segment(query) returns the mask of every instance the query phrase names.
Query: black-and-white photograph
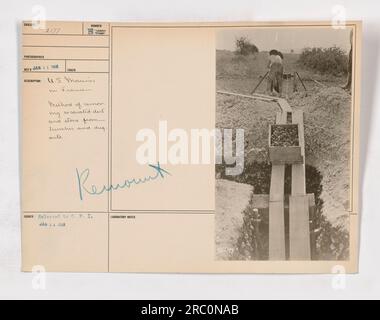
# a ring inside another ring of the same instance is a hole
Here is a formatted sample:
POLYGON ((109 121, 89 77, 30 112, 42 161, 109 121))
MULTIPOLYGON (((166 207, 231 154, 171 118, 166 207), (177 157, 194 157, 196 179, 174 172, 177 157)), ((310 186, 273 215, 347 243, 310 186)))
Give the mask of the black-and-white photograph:
POLYGON ((238 175, 228 175, 225 170, 230 164, 216 164, 216 189, 215 244, 217 260, 301 260, 336 261, 349 259, 349 215, 351 203, 351 159, 352 153, 351 128, 353 93, 353 27, 338 28, 319 26, 261 26, 248 28, 234 28, 218 31, 216 43, 216 128, 221 129, 244 130, 244 167, 238 175))

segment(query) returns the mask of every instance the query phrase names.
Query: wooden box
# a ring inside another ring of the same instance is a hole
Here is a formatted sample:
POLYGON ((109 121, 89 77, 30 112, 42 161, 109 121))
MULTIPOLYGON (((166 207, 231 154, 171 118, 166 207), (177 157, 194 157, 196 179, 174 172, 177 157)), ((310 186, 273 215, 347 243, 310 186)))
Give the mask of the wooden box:
POLYGON ((274 125, 270 125, 269 130, 269 155, 271 163, 276 165, 283 164, 302 164, 304 161, 303 157, 301 153, 301 148, 299 144, 299 124, 276 124, 274 125), (283 146, 281 145, 281 141, 274 143, 272 135, 273 130, 277 130, 279 126, 282 131, 288 131, 286 130, 291 129, 297 132, 297 141, 294 141, 291 146, 290 144, 283 146))

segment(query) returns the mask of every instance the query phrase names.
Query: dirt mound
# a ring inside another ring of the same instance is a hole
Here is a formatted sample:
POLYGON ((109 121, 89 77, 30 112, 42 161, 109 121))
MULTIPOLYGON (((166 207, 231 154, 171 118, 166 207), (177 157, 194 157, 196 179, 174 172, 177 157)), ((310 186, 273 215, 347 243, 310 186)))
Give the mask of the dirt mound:
POLYGON ((228 180, 216 179, 216 208, 215 219, 216 227, 215 225, 216 235, 216 253, 217 259, 227 260, 233 252, 236 245, 241 227, 243 223, 243 217, 242 213, 249 203, 253 189, 251 185, 233 182, 228 180))
POLYGON ((216 113, 217 117, 216 122, 216 127, 223 129, 238 129, 236 128, 244 129, 246 146, 245 144, 245 162, 260 161, 268 161, 268 142, 269 124, 274 124, 276 114, 279 110, 278 106, 274 103, 221 94, 217 94, 216 101, 216 113))
POLYGON ((351 110, 351 96, 344 90, 338 87, 317 88, 306 96, 301 93, 293 95, 289 101, 292 107, 296 109, 304 110, 305 142, 306 163, 316 167, 323 174, 323 190, 321 196, 324 202, 323 211, 324 215, 332 222, 342 224, 342 221, 347 221, 347 209, 349 209, 350 157, 350 132, 351 110))

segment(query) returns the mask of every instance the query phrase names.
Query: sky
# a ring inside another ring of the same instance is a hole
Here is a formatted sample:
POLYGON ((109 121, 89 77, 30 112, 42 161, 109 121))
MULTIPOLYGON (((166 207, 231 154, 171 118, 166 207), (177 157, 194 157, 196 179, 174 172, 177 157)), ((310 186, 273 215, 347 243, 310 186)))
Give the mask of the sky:
POLYGON ((262 27, 242 28, 236 28, 220 30, 217 34, 216 48, 219 50, 235 50, 235 39, 245 36, 254 44, 259 48, 259 51, 268 51, 272 49, 276 49, 286 53, 290 52, 292 49, 298 54, 304 47, 330 47, 335 45, 348 52, 350 47, 350 28, 342 29, 334 29, 330 27, 285 27, 274 27, 266 28, 262 27))

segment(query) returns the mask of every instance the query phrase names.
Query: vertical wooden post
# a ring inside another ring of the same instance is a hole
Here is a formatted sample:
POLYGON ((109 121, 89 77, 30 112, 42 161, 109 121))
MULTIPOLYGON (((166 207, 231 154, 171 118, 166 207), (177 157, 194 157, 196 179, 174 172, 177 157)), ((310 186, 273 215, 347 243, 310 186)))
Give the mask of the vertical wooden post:
MULTIPOLYGON (((290 252, 289 256, 290 260, 311 260, 310 237, 309 214, 309 207, 308 198, 306 194, 305 162, 301 164, 292 164, 292 186, 291 195, 289 199, 289 236, 290 252)), ((302 111, 296 111, 293 113, 292 122, 295 124, 299 124, 299 144, 301 147, 301 153, 305 161, 304 127, 303 120, 303 115, 302 111)))

